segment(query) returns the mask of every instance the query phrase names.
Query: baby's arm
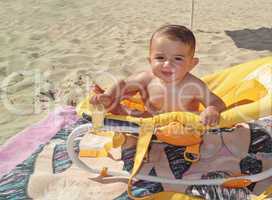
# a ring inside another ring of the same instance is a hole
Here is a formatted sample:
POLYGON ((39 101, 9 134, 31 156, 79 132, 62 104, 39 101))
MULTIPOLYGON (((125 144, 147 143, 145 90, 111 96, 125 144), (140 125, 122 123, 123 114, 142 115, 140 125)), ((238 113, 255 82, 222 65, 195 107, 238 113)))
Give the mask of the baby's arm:
POLYGON ((138 74, 133 75, 129 77, 125 80, 120 80, 113 84, 113 86, 104 92, 96 95, 90 100, 90 103, 94 104, 98 104, 100 103, 104 105, 107 109, 109 111, 115 114, 127 114, 120 104, 120 100, 126 99, 132 96, 138 92, 142 94, 144 94, 146 90, 146 86, 151 79, 152 75, 149 71, 145 71, 138 74))
POLYGON ((194 81, 195 82, 199 88, 198 87, 198 92, 197 97, 199 101, 203 104, 204 104, 205 108, 206 108, 200 115, 201 122, 205 125, 209 125, 212 126, 218 124, 220 116, 220 113, 226 109, 226 106, 222 99, 220 98, 211 91, 209 89, 206 84, 202 81, 198 79, 194 81))

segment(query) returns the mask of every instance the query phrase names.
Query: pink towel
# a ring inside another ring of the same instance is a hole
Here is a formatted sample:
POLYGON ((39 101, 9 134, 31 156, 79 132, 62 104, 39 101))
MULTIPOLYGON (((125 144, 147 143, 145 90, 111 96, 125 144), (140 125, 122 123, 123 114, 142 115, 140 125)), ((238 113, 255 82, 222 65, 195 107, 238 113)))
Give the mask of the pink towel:
POLYGON ((39 146, 39 145, 47 143, 60 129, 68 125, 75 123, 79 119, 76 115, 75 108, 70 106, 65 106, 67 107, 62 107, 58 108, 53 112, 49 113, 49 115, 43 120, 27 128, 10 139, 3 145, 0 148, 0 177, 7 173, 11 170, 18 164, 22 162, 30 156, 39 146))

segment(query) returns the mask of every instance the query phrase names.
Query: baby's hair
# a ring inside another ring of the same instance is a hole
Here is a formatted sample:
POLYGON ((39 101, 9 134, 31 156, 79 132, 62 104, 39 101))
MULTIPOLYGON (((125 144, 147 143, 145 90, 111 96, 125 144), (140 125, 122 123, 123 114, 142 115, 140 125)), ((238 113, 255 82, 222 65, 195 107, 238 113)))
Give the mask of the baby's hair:
POLYGON ((162 35, 167 37, 172 40, 179 41, 185 44, 190 46, 192 55, 194 55, 195 50, 196 42, 194 35, 191 30, 190 30, 184 26, 180 25, 165 25, 161 27, 154 32, 150 40, 150 48, 154 37, 158 35, 162 35))

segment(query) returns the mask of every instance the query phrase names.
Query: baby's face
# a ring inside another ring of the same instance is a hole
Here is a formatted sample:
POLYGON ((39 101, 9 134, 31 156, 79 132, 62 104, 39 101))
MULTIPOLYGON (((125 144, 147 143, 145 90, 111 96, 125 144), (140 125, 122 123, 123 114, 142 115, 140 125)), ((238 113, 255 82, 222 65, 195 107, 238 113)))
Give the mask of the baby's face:
POLYGON ((183 43, 183 42, 171 40, 165 36, 158 36, 153 38, 152 43, 150 49, 150 63, 152 68, 153 74, 159 78, 166 83, 177 82, 182 81, 185 76, 193 67, 193 55, 192 57, 190 46, 183 43))

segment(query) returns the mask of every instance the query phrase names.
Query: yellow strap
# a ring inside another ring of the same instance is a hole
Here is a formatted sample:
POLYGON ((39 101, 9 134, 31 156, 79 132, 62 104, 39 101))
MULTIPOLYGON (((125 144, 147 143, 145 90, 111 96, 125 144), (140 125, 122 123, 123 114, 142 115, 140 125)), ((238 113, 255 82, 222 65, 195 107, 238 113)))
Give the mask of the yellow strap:
POLYGON ((152 124, 142 124, 139 131, 139 136, 138 138, 136 152, 134 160, 134 165, 132 170, 131 175, 128 182, 128 188, 127 193, 128 191, 128 196, 133 199, 148 199, 148 197, 139 198, 135 198, 132 193, 131 188, 132 190, 132 180, 133 178, 137 173, 140 168, 145 155, 148 149, 153 133, 154 129, 154 125, 152 124))
POLYGON ((147 196, 143 197, 134 197, 131 190, 132 188, 132 180, 133 178, 137 173, 140 168, 143 161, 145 155, 148 149, 149 144, 150 144, 154 129, 154 124, 150 123, 147 124, 143 123, 140 128, 136 152, 134 160, 134 164, 131 175, 128 182, 128 188, 127 192, 129 197, 136 200, 188 200, 198 200, 202 199, 202 198, 190 196, 182 193, 168 192, 161 192, 147 196))
POLYGON ((272 193, 272 186, 271 186, 267 188, 263 193, 256 197, 253 197, 253 200, 264 200, 268 198, 266 197, 269 197, 272 193))

